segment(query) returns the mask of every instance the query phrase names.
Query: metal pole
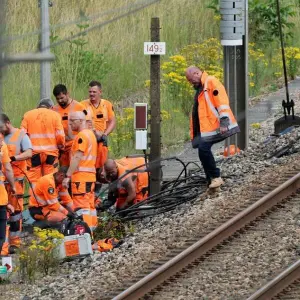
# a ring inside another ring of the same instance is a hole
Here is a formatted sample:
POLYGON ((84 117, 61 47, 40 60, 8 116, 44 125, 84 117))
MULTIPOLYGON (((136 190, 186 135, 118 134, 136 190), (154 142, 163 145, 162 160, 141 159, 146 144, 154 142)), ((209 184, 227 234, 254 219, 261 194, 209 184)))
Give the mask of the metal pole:
POLYGON ((0 0, 0 113, 4 112, 3 111, 3 75, 4 63, 3 54, 4 52, 3 45, 2 41, 5 28, 5 22, 4 18, 5 14, 5 0, 0 0))
MULTIPOLYGON (((40 43, 41 48, 41 52, 46 54, 50 54, 50 35, 49 12, 49 1, 47 0, 39 0, 40 2, 41 29, 42 33, 41 34, 41 45, 40 43)), ((40 68, 40 99, 46 98, 50 98, 51 92, 51 75, 50 62, 45 61, 41 63, 40 68)))
POLYGON ((245 0, 245 32, 243 46, 244 44, 244 64, 245 84, 245 93, 244 108, 245 118, 244 125, 245 127, 242 132, 244 135, 244 148, 247 149, 249 145, 249 122, 248 118, 249 96, 249 86, 248 65, 248 44, 249 40, 248 25, 248 0, 245 0))
POLYGON ((248 122, 247 118, 248 102, 248 85, 247 48, 248 39, 246 29, 247 31, 247 0, 222 0, 220 3, 220 9, 222 17, 221 26, 221 31, 222 37, 221 42, 224 46, 224 81, 226 90, 229 97, 231 108, 237 119, 241 132, 225 141, 225 147, 229 144, 234 144, 241 149, 245 149, 248 144, 248 122))
MULTIPOLYGON (((151 55, 150 62, 150 109, 151 113, 150 136, 150 163, 159 160, 161 157, 161 141, 160 124, 161 120, 160 101, 160 55, 151 55)), ((160 191, 161 177, 161 166, 160 162, 156 162, 154 168, 151 168, 150 187, 150 195, 156 194, 160 191)), ((160 42, 160 25, 159 18, 151 18, 151 42, 160 42)))

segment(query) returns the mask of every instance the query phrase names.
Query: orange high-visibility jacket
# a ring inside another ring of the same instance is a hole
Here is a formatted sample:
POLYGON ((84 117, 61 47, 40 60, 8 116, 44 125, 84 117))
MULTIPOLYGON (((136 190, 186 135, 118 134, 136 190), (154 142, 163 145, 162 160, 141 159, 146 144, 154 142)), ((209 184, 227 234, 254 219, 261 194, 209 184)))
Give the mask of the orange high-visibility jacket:
POLYGON ((60 115, 56 112, 50 109, 44 108, 38 108, 28 111, 24 116, 21 125, 21 129, 23 129, 29 136, 31 140, 33 148, 33 154, 42 153, 49 155, 58 156, 58 144, 64 147, 65 143, 65 135, 60 115))
POLYGON ((71 160, 77 151, 83 152, 83 156, 79 163, 78 169, 72 174, 72 182, 96 182, 96 170, 95 166, 97 155, 97 141, 94 132, 89 129, 84 129, 78 133, 73 142, 71 149, 71 160))
POLYGON ((42 177, 37 181, 33 191, 34 191, 33 195, 30 199, 29 203, 29 207, 39 207, 46 208, 53 211, 58 211, 66 215, 68 214, 68 210, 62 206, 58 199, 60 199, 65 206, 72 207, 73 203, 71 198, 68 192, 62 186, 56 187, 54 178, 53 174, 49 174, 42 177))
MULTIPOLYGON (((132 202, 134 203, 146 199, 148 195, 148 191, 147 191, 149 183, 148 180, 148 173, 143 171, 144 169, 145 171, 146 166, 144 166, 134 171, 129 173, 128 176, 131 176, 135 183, 136 191, 136 199, 132 202)), ((128 171, 132 169, 142 165, 145 164, 145 159, 142 157, 135 157, 137 158, 129 157, 124 157, 116 161, 116 163, 118 167, 118 179, 128 171)), ((119 190, 119 195, 122 195, 126 197, 127 192, 121 185, 118 190, 119 190)), ((121 181, 126 180, 127 176, 124 176, 121 180, 121 181)))
POLYGON ((94 126, 96 130, 104 132, 106 130, 107 126, 107 122, 111 120, 115 115, 112 103, 110 101, 103 99, 102 98, 97 108, 91 103, 89 99, 81 101, 83 102, 80 103, 84 106, 88 113, 92 114, 93 126, 94 126))
POLYGON ((5 176, 3 170, 4 170, 4 166, 3 165, 10 162, 9 153, 8 155, 8 150, 7 146, 1 138, 0 145, 0 206, 7 205, 8 203, 8 197, 7 192, 5 188, 4 181, 5 183, 5 176))
POLYGON ((70 104, 67 107, 63 108, 59 105, 55 105, 52 109, 58 113, 61 117, 62 122, 66 138, 66 149, 71 147, 74 139, 77 133, 72 131, 68 120, 69 118, 70 113, 80 111, 84 111, 85 107, 81 104, 75 100, 72 100, 70 104))
MULTIPOLYGON (((26 133, 22 130, 16 128, 9 140, 7 141, 6 142, 8 149, 10 158, 12 156, 20 155, 21 151, 21 143, 23 138, 26 133)), ((23 178, 26 171, 26 160, 22 160, 24 161, 16 161, 12 164, 12 168, 14 173, 14 177, 17 178, 23 178)))
MULTIPOLYGON (((212 76, 208 76, 207 72, 203 72, 201 79, 201 83, 203 86, 203 91, 199 94, 198 99, 198 113, 200 126, 201 138, 207 141, 216 141, 222 139, 232 135, 240 131, 238 125, 229 105, 229 100, 225 89, 221 82, 216 78, 212 76), (221 122, 221 118, 226 118, 226 126, 228 127, 228 131, 224 134, 220 134, 219 130, 221 122)), ((190 132, 191 140, 194 140, 196 137, 193 131, 193 120, 191 116, 190 121, 190 132)))

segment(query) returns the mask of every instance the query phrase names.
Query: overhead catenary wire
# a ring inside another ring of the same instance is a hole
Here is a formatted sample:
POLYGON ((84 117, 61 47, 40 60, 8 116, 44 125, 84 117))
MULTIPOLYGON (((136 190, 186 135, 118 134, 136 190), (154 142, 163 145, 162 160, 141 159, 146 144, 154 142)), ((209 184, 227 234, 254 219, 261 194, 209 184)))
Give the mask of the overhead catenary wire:
POLYGON ((153 0, 151 1, 145 1, 145 4, 133 9, 126 13, 120 15, 112 19, 99 23, 80 32, 74 35, 71 35, 61 40, 51 44, 49 47, 46 47, 40 50, 41 51, 46 50, 50 48, 58 46, 66 42, 84 35, 96 29, 103 27, 107 25, 123 18, 139 11, 147 7, 156 3, 160 2, 162 0, 153 0))
MULTIPOLYGON (((84 15, 77 19, 68 21, 68 22, 53 25, 49 27, 50 31, 66 27, 72 25, 78 24, 84 22, 92 21, 110 14, 117 13, 126 10, 130 9, 143 3, 146 0, 141 0, 143 1, 138 1, 134 3, 120 7, 107 10, 90 16, 86 16, 84 15)), ((42 34, 46 31, 44 30, 39 29, 34 31, 18 35, 16 35, 8 37, 2 39, 3 44, 7 44, 9 42, 15 41, 34 36, 42 34)))

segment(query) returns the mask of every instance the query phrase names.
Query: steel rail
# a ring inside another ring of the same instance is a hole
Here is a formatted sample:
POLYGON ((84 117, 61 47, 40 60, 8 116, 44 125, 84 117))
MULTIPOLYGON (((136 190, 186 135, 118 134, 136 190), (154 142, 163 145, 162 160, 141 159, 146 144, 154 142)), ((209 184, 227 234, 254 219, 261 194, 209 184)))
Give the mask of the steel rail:
POLYGON ((246 299, 249 300, 263 300, 270 299, 275 296, 277 295, 290 285, 296 280, 300 278, 300 259, 286 269, 272 280, 258 290, 248 298, 246 299))
POLYGON ((161 266, 113 298, 115 300, 119 300, 124 299, 129 300, 135 300, 140 298, 148 293, 152 290, 199 258, 235 233, 249 223, 254 220, 282 200, 294 193, 298 189, 300 188, 300 173, 299 173, 288 180, 235 216, 202 238, 197 242, 161 266))

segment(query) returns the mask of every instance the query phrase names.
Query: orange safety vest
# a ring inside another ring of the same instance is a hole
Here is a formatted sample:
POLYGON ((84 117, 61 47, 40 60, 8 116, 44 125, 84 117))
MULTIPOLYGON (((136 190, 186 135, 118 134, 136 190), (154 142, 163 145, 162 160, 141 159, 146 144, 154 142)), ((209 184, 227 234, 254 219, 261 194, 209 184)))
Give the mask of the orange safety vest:
MULTIPOLYGON (((16 128, 12 135, 11 136, 7 141, 6 139, 6 144, 8 148, 10 158, 12 156, 20 155, 21 151, 21 144, 22 140, 25 135, 25 132, 21 130, 16 128)), ((11 164, 14 174, 15 179, 20 179, 24 178, 24 174, 26 171, 26 160, 22 160, 24 161, 16 161, 11 164)))
MULTIPOLYGON (((207 141, 214 141, 222 139, 230 136, 240 131, 238 125, 229 105, 229 100, 225 89, 221 82, 216 78, 212 76, 208 76, 207 72, 203 72, 201 79, 201 83, 203 86, 203 91, 199 94, 198 99, 198 112, 201 138, 207 141), (224 134, 221 135, 219 131, 220 125, 220 119, 223 117, 228 117, 229 122, 228 127, 228 131, 224 134)), ((195 137, 193 130, 193 119, 191 115, 190 122, 190 136, 192 141, 195 137)))
POLYGON ((21 124, 21 128, 28 134, 31 140, 33 148, 33 154, 40 153, 44 153, 48 155, 58 156, 58 145, 65 146, 65 135, 61 119, 59 114, 50 109, 44 108, 38 108, 32 110, 25 113, 21 124))
POLYGON ((84 111, 85 107, 81 104, 75 100, 72 100, 70 104, 67 107, 63 108, 59 105, 56 105, 51 108, 58 113, 61 117, 62 123, 63 125, 66 138, 66 147, 68 147, 68 148, 72 146, 72 142, 74 139, 77 133, 73 132, 68 121, 70 113, 80 111, 84 111))
POLYGON ((3 172, 4 167, 3 164, 5 159, 5 161, 7 160, 9 161, 7 145, 3 142, 3 140, 0 135, 0 153, 2 152, 3 155, 2 160, 0 160, 0 201, 0 206, 7 205, 8 203, 8 197, 7 192, 5 188, 4 181, 5 183, 5 176, 3 172))
POLYGON ((71 157, 75 155, 78 150, 83 152, 84 154, 82 158, 79 163, 77 170, 73 173, 72 178, 72 182, 96 182, 96 170, 95 166, 97 155, 97 141, 94 132, 89 129, 85 129, 80 131, 74 140, 71 149, 71 157), (80 148, 82 145, 87 145, 83 148, 80 148), (83 141, 80 143, 80 139, 83 141))
POLYGON ((107 126, 107 122, 114 116, 115 116, 113 106, 111 102, 107 100, 103 99, 102 98, 97 108, 91 103, 89 99, 81 101, 83 102, 80 103, 84 106, 88 113, 88 115, 92 115, 93 125, 94 126, 96 130, 104 132, 106 130, 107 126))
MULTIPOLYGON (((143 171, 147 167, 143 166, 127 175, 135 178, 136 196, 133 202, 134 204, 147 198, 148 196, 148 184, 149 186, 148 177, 148 173, 143 171)), ((145 164, 145 159, 142 157, 133 158, 131 157, 124 157, 116 161, 118 168, 118 179, 128 171, 144 164, 145 164)), ((127 190, 122 187, 118 187, 118 193, 119 197, 116 204, 117 208, 124 201, 127 196, 127 190)), ((124 176, 120 181, 126 180, 127 176, 124 176)))
POLYGON ((29 203, 29 207, 39 207, 46 208, 52 211, 58 211, 66 215, 68 214, 68 211, 60 204, 59 199, 67 206, 70 204, 72 207, 72 200, 67 192, 64 188, 60 188, 56 187, 54 178, 53 174, 49 174, 40 178, 36 183, 34 190, 33 196, 30 197, 29 203))

